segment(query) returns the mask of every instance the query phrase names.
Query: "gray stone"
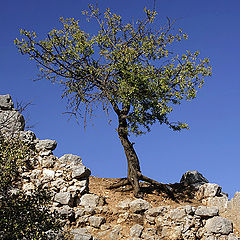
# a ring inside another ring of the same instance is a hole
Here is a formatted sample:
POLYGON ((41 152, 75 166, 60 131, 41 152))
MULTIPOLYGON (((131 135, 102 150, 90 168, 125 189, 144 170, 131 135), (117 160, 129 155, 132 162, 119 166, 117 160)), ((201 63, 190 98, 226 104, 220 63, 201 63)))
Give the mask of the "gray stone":
POLYGON ((119 205, 118 203, 117 208, 124 210, 125 210, 129 209, 131 201, 128 199, 120 202, 119 201, 119 205))
POLYGON ((208 183, 208 180, 205 178, 204 178, 202 174, 197 171, 186 171, 188 172, 184 173, 180 181, 180 183, 182 183, 186 185, 189 185, 199 183, 208 183))
POLYGON ((97 228, 101 228, 99 227, 105 222, 105 218, 100 216, 93 216, 89 217, 89 220, 90 226, 97 228))
POLYGON ((226 235, 233 232, 233 226, 231 221, 225 218, 218 216, 214 216, 216 217, 211 218, 206 221, 206 223, 205 227, 207 232, 211 234, 211 233, 216 234, 224 234, 226 235))
POLYGON ((93 236, 92 238, 91 234, 88 233, 87 229, 83 228, 79 228, 71 230, 70 234, 71 233, 74 237, 73 240, 93 240, 93 236))
POLYGON ((171 210, 169 216, 171 219, 175 221, 176 220, 182 220, 185 216, 186 218, 187 214, 186 211, 184 207, 178 207, 180 208, 176 208, 171 210))
POLYGON ((6 135, 12 134, 12 135, 19 132, 19 131, 23 131, 25 126, 25 121, 23 116, 19 112, 14 110, 12 111, 6 111, 0 110, 0 130, 2 133, 3 134, 8 134, 6 135))
POLYGON ((59 203, 63 205, 67 205, 71 203, 72 199, 72 197, 70 193, 68 192, 58 192, 60 193, 56 193, 54 200, 54 201, 59 203))
POLYGON ((219 212, 219 211, 218 207, 214 206, 212 207, 200 206, 196 208, 195 215, 197 215, 201 217, 210 217, 217 216, 219 212))
POLYGON ((78 179, 85 178, 89 177, 91 174, 91 173, 90 169, 87 168, 83 165, 79 165, 81 164, 72 166, 72 178, 78 179))
POLYGON ((53 170, 47 169, 43 169, 43 176, 45 179, 49 179, 50 180, 54 179, 55 175, 55 171, 53 170))
POLYGON ((97 207, 99 205, 100 197, 94 194, 84 194, 80 199, 80 206, 87 207, 97 207))
POLYGON ((116 240, 121 239, 121 235, 122 227, 121 225, 116 225, 113 229, 109 234, 108 236, 109 240, 116 240))
POLYGON ((65 164, 69 164, 78 165, 78 164, 82 165, 82 160, 79 156, 71 154, 66 154, 59 158, 60 161, 65 164))
POLYGON ((206 183, 202 185, 201 185, 197 193, 198 197, 201 199, 211 197, 220 196, 221 192, 221 188, 218 184, 212 183, 206 183))
POLYGON ((74 217, 75 214, 73 209, 70 207, 66 205, 65 205, 61 207, 59 207, 58 206, 57 211, 60 215, 62 217, 65 219, 67 219, 73 217, 74 217))
POLYGON ((29 130, 27 131, 20 131, 19 134, 19 138, 23 141, 27 143, 33 143, 36 138, 36 137, 35 133, 29 130))
POLYGON ((156 207, 148 209, 145 213, 145 214, 150 216, 152 217, 156 217, 163 213, 166 213, 167 209, 167 207, 163 206, 159 206, 161 207, 156 207))
POLYGON ((134 225, 130 228, 130 236, 133 237, 140 237, 144 228, 142 228, 144 227, 138 224, 136 224, 134 225))
POLYGON ((149 201, 148 203, 146 200, 140 199, 139 199, 132 201, 130 204, 130 210, 135 213, 142 212, 143 212, 149 209, 150 207, 149 201))
POLYGON ((0 95, 0 109, 3 110, 9 110, 13 109, 14 105, 13 106, 13 102, 10 95, 8 94, 6 95, 0 95))
POLYGON ((54 140, 46 139, 42 140, 38 140, 37 145, 36 143, 35 147, 38 152, 43 151, 50 150, 54 150, 56 148, 57 144, 58 143, 54 140))

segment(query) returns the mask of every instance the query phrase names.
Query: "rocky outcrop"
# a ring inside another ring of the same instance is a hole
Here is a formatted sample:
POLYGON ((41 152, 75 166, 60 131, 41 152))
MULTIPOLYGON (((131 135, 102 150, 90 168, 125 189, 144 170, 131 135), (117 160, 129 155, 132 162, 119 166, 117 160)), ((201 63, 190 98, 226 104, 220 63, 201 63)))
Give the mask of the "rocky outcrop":
MULTIPOLYGON (((24 119, 22 115, 15 110, 10 95, 4 95, 0 97, 0 130, 2 135, 18 137, 23 141, 30 145, 35 152, 35 154, 29 158, 29 168, 22 169, 21 176, 21 185, 19 185, 26 194, 32 194, 33 191, 40 186, 50 192, 52 196, 52 203, 50 207, 52 211, 57 211, 65 223, 65 228, 75 240, 97 240, 106 239, 115 240, 120 239, 137 240, 141 239, 152 240, 162 239, 171 240, 192 239, 214 240, 218 239, 225 240, 235 240, 239 239, 233 233, 233 228, 240 230, 240 193, 236 193, 235 197, 229 202, 227 195, 221 191, 221 187, 217 184, 211 183, 201 174, 196 171, 189 171, 182 176, 180 184, 184 185, 193 186, 196 191, 195 197, 201 202, 201 206, 195 206, 187 205, 179 207, 167 206, 152 206, 151 202, 141 199, 131 199, 120 201, 117 206, 111 207, 103 196, 99 196, 89 192, 89 178, 91 171, 83 164, 82 159, 78 156, 70 154, 66 154, 59 158, 52 153, 57 146, 56 140, 47 139, 39 140, 32 131, 24 131, 24 119)), ((55 235, 50 239, 60 239, 55 235)), ((12 189, 12 191, 18 191, 18 189, 12 189)))
POLYGON ((24 118, 21 113, 20 113, 13 108, 14 107, 13 104, 12 100, 9 94, 5 95, 0 95, 0 135, 8 135, 8 136, 20 131, 24 130, 25 125, 25 121, 24 118))

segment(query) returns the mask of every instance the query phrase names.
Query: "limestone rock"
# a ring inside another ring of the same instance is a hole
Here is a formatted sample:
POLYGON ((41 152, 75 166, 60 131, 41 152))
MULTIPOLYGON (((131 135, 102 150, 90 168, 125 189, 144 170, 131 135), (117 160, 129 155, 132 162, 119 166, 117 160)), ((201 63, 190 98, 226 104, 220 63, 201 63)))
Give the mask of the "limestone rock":
POLYGON ((73 240, 93 240, 93 236, 92 238, 91 234, 89 234, 87 229, 83 228, 79 228, 71 230, 71 233, 73 236, 74 237, 73 240))
POLYGON ((59 159, 62 163, 67 164, 79 165, 78 164, 82 165, 82 160, 79 156, 71 154, 66 154, 64 155, 60 158, 59 159))
POLYGON ((71 203, 72 199, 72 197, 70 193, 68 192, 58 192, 60 193, 56 193, 54 200, 54 201, 59 203, 63 205, 67 205, 71 203))
POLYGON ((15 110, 9 111, 0 110, 0 131, 4 134, 10 135, 8 134, 14 134, 20 131, 23 131, 25 126, 25 121, 23 116, 19 112, 15 110))
POLYGON ((90 169, 87 168, 83 165, 79 165, 81 164, 72 166, 72 178, 80 179, 83 178, 88 178, 91 174, 91 173, 90 169))
POLYGON ((101 228, 99 227, 105 222, 105 218, 104 217, 92 216, 88 218, 90 219, 89 220, 90 226, 97 228, 101 228))
POLYGON ((38 141, 35 147, 38 152, 42 151, 51 150, 51 151, 55 149, 57 145, 57 142, 55 140, 45 139, 43 140, 38 140, 38 141))
POLYGON ((213 206, 213 207, 200 206, 198 207, 197 208, 195 212, 195 214, 201 217, 210 217, 217 216, 219 212, 219 209, 217 207, 213 206))
POLYGON ((143 212, 149 209, 150 207, 149 201, 148 203, 146 200, 140 199, 138 199, 133 201, 130 204, 130 210, 135 213, 143 212))
POLYGON ((197 193, 198 197, 201 199, 211 197, 220 196, 221 192, 221 188, 218 184, 212 183, 206 183, 202 185, 201 185, 197 193))
POLYGON ((133 225, 130 229, 130 236, 133 237, 140 237, 144 228, 144 227, 138 224, 133 225))
POLYGON ((218 216, 214 216, 216 217, 211 218, 206 221, 206 225, 205 226, 206 230, 208 233, 219 234, 223 234, 228 235, 226 234, 232 233, 233 229, 233 226, 231 221, 225 218, 218 216))
POLYGON ((13 103, 13 102, 10 95, 8 94, 6 95, 0 95, 0 110, 12 110, 14 106, 13 103))
POLYGON ((202 174, 197 171, 186 171, 188 172, 184 173, 180 181, 180 183, 182 183, 186 185, 196 184, 199 183, 203 184, 204 183, 208 183, 208 180, 205 178, 204 178, 202 174))
POLYGON ((99 205, 100 197, 94 194, 84 194, 80 199, 80 206, 87 207, 97 207, 99 205))

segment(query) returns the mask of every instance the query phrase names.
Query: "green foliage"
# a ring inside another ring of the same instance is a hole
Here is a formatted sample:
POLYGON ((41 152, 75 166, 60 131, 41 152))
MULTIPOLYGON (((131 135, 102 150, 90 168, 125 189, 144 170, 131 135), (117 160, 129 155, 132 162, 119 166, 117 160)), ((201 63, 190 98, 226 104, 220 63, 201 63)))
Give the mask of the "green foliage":
POLYGON ((26 195, 21 190, 20 173, 26 166, 27 159, 34 153, 31 149, 21 141, 15 139, 7 140, 0 138, 0 239, 18 240, 27 239, 31 240, 40 239, 47 239, 46 231, 50 230, 55 231, 59 230, 61 226, 57 218, 56 214, 50 212, 47 206, 50 199, 48 193, 40 188, 30 195, 26 195))
POLYGON ((78 21, 72 18, 66 19, 61 18, 62 29, 58 30, 54 29, 48 34, 46 40, 37 40, 37 33, 21 30, 22 40, 15 39, 15 43, 21 53, 28 55, 40 65, 40 76, 61 84, 64 88, 63 96, 69 97, 69 106, 77 113, 83 104, 86 114, 92 114, 93 107, 101 103, 106 113, 111 105, 117 115, 127 119, 128 131, 137 135, 150 130, 150 126, 157 121, 161 124, 167 124, 172 130, 180 130, 188 127, 186 123, 169 121, 169 115, 173 110, 174 105, 178 105, 185 100, 189 101, 196 97, 197 89, 202 87, 205 77, 211 75, 211 70, 208 59, 199 59, 199 51, 193 52, 187 51, 183 54, 177 53, 173 51, 174 44, 188 38, 187 35, 180 30, 174 34, 173 29, 173 23, 169 20, 165 26, 159 28, 156 22, 157 12, 145 9, 146 18, 133 23, 123 23, 121 16, 114 14, 108 8, 102 16, 97 9, 90 5, 88 11, 83 11, 89 20, 94 19, 100 28, 96 34, 91 36, 80 29, 78 21))

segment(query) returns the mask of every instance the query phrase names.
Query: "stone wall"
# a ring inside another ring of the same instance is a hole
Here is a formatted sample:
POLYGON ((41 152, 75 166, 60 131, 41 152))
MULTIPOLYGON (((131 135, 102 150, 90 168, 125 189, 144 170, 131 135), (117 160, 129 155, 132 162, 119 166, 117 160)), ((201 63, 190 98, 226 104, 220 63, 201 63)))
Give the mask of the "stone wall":
MULTIPOLYGON (((21 187, 27 194, 31 194, 34 189, 41 186, 52 193, 52 204, 50 207, 52 211, 58 211, 65 222, 65 227, 75 240, 86 240, 109 239, 114 240, 121 239, 136 240, 143 239, 154 240, 161 239, 172 240, 183 239, 234 240, 238 239, 233 233, 233 226, 239 230, 240 222, 240 193, 236 193, 235 197, 230 202, 226 194, 222 193, 220 185, 210 183, 199 173, 195 171, 184 174, 181 180, 181 184, 185 184, 193 186, 196 190, 196 197, 203 205, 196 207, 189 205, 177 207, 164 206, 152 207, 150 203, 142 199, 129 200, 120 202, 115 208, 110 208, 106 202, 104 197, 89 193, 89 177, 91 172, 87 167, 83 165, 82 159, 78 156, 70 154, 66 154, 59 158, 54 156, 53 152, 57 145, 55 140, 46 139, 42 140, 38 139, 32 131, 24 131, 25 122, 23 116, 15 110, 10 95, 2 95, 0 98, 0 133, 7 137, 11 136, 18 137, 32 147, 36 153, 30 160, 29 168, 23 169, 21 176, 21 187)), ((61 238, 52 236, 52 240, 61 238)))

